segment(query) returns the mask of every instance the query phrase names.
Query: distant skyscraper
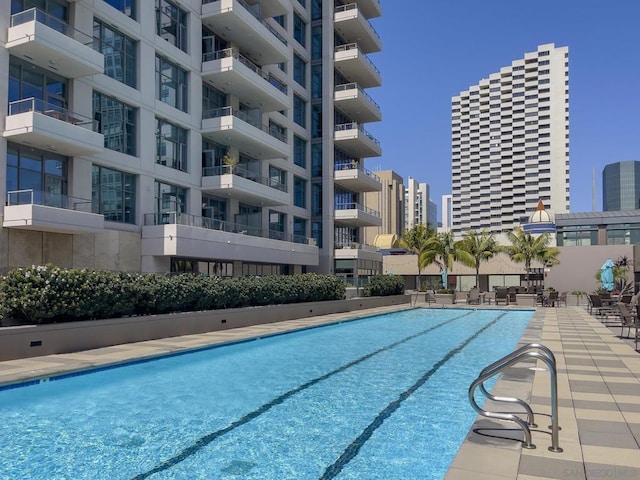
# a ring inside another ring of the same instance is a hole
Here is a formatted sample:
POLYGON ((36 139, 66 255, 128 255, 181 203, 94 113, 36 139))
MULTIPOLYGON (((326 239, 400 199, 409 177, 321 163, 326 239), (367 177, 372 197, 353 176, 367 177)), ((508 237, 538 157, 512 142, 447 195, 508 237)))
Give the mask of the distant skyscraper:
POLYGON ((469 230, 489 229, 494 232, 509 231, 520 224, 520 219, 536 209, 539 200, 543 201, 549 210, 558 213, 569 211, 569 157, 568 48, 548 44, 539 46, 536 52, 526 53, 524 58, 517 60, 452 98, 452 180, 453 188, 452 229, 456 235, 469 230))
POLYGON ((447 232, 451 230, 452 205, 452 197, 451 193, 446 195, 442 195, 441 199, 442 205, 442 209, 441 213, 442 223, 440 231, 447 232))
POLYGON ((602 174, 603 196, 603 211, 608 211, 631 210, 640 209, 640 161, 622 161, 606 165, 602 174))
MULTIPOLYGON (((404 212, 405 210, 405 229, 409 230, 418 224, 428 224, 429 194, 429 185, 426 183, 420 183, 412 177, 408 177, 405 193, 404 212)), ((437 220, 435 224, 429 226, 435 230, 437 226, 437 220)))

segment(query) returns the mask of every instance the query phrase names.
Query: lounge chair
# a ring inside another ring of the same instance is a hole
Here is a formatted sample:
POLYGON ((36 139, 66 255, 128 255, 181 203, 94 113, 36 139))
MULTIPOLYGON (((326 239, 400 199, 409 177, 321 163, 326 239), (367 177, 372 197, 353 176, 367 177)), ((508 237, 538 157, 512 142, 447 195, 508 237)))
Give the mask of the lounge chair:
POLYGON ((506 305, 510 304, 509 303, 509 299, 508 290, 506 289, 496 289, 495 296, 495 304, 498 305, 502 302, 506 305))
POLYGON ((469 304, 480 304, 481 299, 479 291, 477 288, 472 288, 466 295, 466 303, 469 304))
POLYGON ((604 305, 599 295, 595 294, 588 294, 590 313, 598 316, 603 317, 607 320, 609 316, 617 316, 619 313, 619 309, 613 308, 609 305, 604 305))
POLYGON ((637 350, 638 331, 637 333, 638 325, 637 315, 631 312, 628 307, 625 303, 620 302, 616 305, 619 311, 621 324, 621 332, 620 336, 625 338, 629 338, 631 334, 631 329, 634 328, 636 329, 636 348, 637 350), (626 337, 624 335, 624 330, 626 327, 628 329, 628 333, 626 337))
POLYGON ((543 304, 543 306, 553 306, 555 307, 558 302, 559 296, 558 292, 556 291, 550 291, 548 295, 544 297, 543 304))

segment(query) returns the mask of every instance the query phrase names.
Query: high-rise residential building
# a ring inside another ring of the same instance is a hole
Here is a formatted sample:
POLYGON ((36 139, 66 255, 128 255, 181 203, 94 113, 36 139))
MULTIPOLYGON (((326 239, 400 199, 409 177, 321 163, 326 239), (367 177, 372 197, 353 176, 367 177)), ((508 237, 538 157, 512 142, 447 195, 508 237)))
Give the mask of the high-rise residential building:
POLYGON ((429 185, 426 183, 421 183, 409 176, 407 180, 407 184, 405 188, 404 217, 404 221, 405 229, 409 230, 418 224, 422 224, 427 225, 435 230, 437 227, 437 211, 435 223, 429 224, 429 185))
POLYGON ((442 203, 441 208, 442 208, 441 213, 441 226, 438 230, 442 232, 447 232, 451 230, 452 204, 452 194, 445 194, 447 195, 442 195, 441 199, 442 203))
POLYGON ((569 125, 568 48, 546 44, 529 53, 452 98, 452 230, 457 236, 467 231, 487 229, 493 232, 509 231, 520 224, 521 218, 529 216, 541 199, 548 210, 557 213, 568 212, 570 207, 569 186, 569 125))
POLYGON ((381 120, 380 108, 366 91, 381 84, 381 75, 367 55, 381 50, 380 38, 368 20, 381 14, 379 0, 336 1, 306 0, 54 0, 45 1, 12 0, 10 16, 0 18, 4 41, 0 46, 0 173, 0 196, 5 199, 0 232, 0 269, 50 262, 61 266, 156 272, 196 272, 226 276, 281 274, 309 271, 338 272, 346 279, 381 271, 381 255, 344 254, 339 247, 346 242, 363 243, 364 227, 382 224, 379 212, 362 207, 364 192, 381 190, 381 181, 364 169, 364 159, 381 155, 380 143, 363 128, 366 123, 381 120))
POLYGON ((606 165, 603 170, 602 176, 603 198, 603 211, 609 211, 632 210, 640 209, 640 161, 622 161, 606 165))
POLYGON ((404 231, 404 207, 405 195, 403 182, 403 178, 396 172, 392 170, 372 172, 380 179, 382 186, 381 191, 367 193, 365 199, 365 207, 380 212, 382 220, 382 225, 366 228, 365 244, 369 245, 374 245, 375 240, 378 235, 395 235, 397 239, 402 236, 404 231))

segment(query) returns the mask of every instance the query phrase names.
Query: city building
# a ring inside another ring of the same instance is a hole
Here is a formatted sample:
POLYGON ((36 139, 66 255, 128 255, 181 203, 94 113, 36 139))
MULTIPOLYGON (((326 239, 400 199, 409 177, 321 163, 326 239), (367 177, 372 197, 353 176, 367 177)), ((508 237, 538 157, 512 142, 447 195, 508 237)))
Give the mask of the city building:
POLYGON ((489 230, 496 233, 512 230, 535 209, 540 199, 554 213, 568 212, 570 207, 569 186, 569 125, 568 48, 546 44, 529 53, 452 98, 452 229, 456 237, 470 230, 489 230))
POLYGON ((337 273, 349 280, 381 271, 381 254, 356 250, 346 256, 341 246, 364 242, 364 228, 383 224, 378 211, 363 208, 365 192, 381 191, 381 181, 364 170, 365 158, 381 156, 381 145, 363 126, 381 119, 380 108, 366 91, 381 84, 381 76, 368 55, 381 50, 381 40, 369 20, 381 15, 379 0, 323 2, 319 0, 54 0, 38 2, 12 0, 10 14, 0 18, 4 41, 0 44, 0 168, 0 197, 5 198, 0 235, 0 269, 47 263, 63 266, 150 272, 193 272, 226 276, 281 274, 305 272, 337 273))
POLYGON ((429 185, 426 183, 420 183, 410 175, 407 180, 405 190, 404 213, 404 226, 406 230, 412 229, 415 225, 420 224, 428 225, 435 230, 437 227, 437 218, 434 224, 429 224, 429 185))
POLYGON ((405 195, 403 182, 403 178, 396 172, 392 170, 376 171, 371 173, 379 178, 382 186, 381 191, 367 193, 365 197, 365 207, 380 212, 382 220, 382 224, 378 226, 366 228, 365 244, 377 246, 376 239, 395 237, 397 239, 403 235, 404 229, 404 203, 405 195))
POLYGON ((452 218, 452 208, 453 200, 451 194, 441 195, 442 206, 441 204, 441 225, 439 229, 440 232, 449 232, 452 228, 451 220, 452 218))
POLYGON ((623 161, 609 164, 604 167, 602 174, 603 200, 603 211, 635 210, 640 208, 640 161, 623 161))

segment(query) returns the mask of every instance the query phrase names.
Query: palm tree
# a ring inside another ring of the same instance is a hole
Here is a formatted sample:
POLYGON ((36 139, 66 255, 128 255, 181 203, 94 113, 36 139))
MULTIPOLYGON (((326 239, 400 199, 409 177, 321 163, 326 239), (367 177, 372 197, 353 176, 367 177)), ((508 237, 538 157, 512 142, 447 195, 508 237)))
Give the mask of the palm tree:
POLYGON ((500 252, 500 247, 495 239, 494 234, 484 229, 479 235, 476 231, 469 231, 465 233, 461 242, 457 255, 460 262, 467 266, 475 268, 476 274, 476 287, 480 288, 479 277, 479 272, 481 261, 487 261, 500 252))
POLYGON ((454 239, 453 232, 449 231, 432 236, 427 242, 427 249, 424 254, 427 262, 427 264, 434 263, 440 267, 443 277, 443 288, 447 288, 446 283, 447 274, 453 267, 453 263, 458 260, 458 254, 461 248, 461 242, 454 239))
POLYGON ((524 263, 527 281, 527 291, 530 286, 530 280, 529 275, 532 261, 538 261, 545 265, 555 265, 560 263, 558 256, 560 252, 557 248, 548 246, 551 242, 551 236, 548 232, 535 236, 530 233, 524 231, 519 227, 507 233, 507 237, 512 245, 502 248, 509 256, 511 260, 517 263, 524 263))
POLYGON ((417 289, 420 290, 421 284, 421 271, 431 263, 426 255, 427 250, 427 244, 430 238, 434 236, 434 232, 425 225, 423 224, 417 224, 409 230, 405 230, 405 231, 400 239, 400 243, 403 248, 417 255, 418 271, 418 282, 417 289))

